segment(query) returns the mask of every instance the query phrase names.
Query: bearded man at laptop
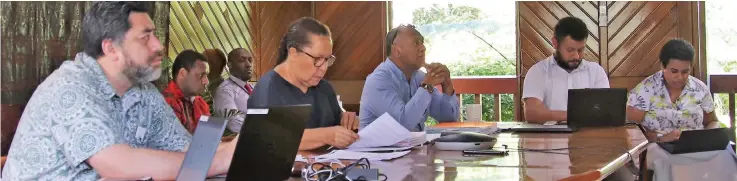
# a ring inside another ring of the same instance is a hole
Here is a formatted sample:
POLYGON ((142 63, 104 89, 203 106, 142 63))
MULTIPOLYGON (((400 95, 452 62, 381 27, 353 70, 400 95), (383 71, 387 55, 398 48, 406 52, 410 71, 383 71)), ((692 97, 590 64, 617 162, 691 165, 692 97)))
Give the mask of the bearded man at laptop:
POLYGON ((601 88, 610 88, 607 75, 603 68, 597 63, 583 60, 586 43, 589 31, 583 21, 574 17, 567 17, 560 20, 555 27, 554 36, 551 41, 556 52, 551 56, 540 61, 531 67, 528 71, 525 78, 522 97, 524 109, 524 115, 526 120, 531 123, 543 124, 548 121, 567 121, 567 113, 568 89, 601 88))

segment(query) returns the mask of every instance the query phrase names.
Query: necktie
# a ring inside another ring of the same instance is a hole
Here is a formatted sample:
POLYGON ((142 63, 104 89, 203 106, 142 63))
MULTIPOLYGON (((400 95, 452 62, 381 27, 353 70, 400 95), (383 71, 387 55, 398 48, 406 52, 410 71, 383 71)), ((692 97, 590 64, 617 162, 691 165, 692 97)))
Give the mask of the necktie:
POLYGON ((251 95, 252 93, 252 89, 250 85, 246 84, 245 87, 248 95, 251 95))

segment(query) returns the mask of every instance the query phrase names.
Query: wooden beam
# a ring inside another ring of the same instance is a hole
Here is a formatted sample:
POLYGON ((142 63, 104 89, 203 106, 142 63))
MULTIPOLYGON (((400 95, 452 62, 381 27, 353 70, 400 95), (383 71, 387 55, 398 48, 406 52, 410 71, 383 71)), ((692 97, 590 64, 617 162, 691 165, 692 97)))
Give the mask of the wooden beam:
POLYGON ((482 104, 481 94, 474 94, 474 104, 482 104))
POLYGON ((728 103, 729 113, 730 124, 730 128, 735 128, 735 96, 734 92, 730 92, 729 95, 729 99, 728 103))
POLYGON ((713 93, 728 93, 737 91, 737 74, 711 74, 709 80, 708 84, 710 87, 710 91, 713 93))
POLYGON ((517 78, 514 76, 461 76, 459 77, 452 77, 452 80, 456 93, 463 94, 514 94, 517 90, 517 78))
POLYGON ((501 98, 500 94, 493 94, 494 98, 493 111, 494 109, 493 119, 498 122, 501 121, 501 109, 500 98, 501 98))

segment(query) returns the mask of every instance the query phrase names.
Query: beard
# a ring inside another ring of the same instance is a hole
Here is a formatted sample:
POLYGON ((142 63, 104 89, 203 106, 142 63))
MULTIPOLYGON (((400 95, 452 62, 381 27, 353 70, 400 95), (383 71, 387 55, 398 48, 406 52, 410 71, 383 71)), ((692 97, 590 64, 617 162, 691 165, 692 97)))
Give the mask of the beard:
POLYGON ((559 51, 557 49, 554 55, 554 58, 556 62, 559 66, 565 70, 570 71, 574 70, 575 69, 579 67, 582 62, 582 59, 566 60, 563 59, 560 55, 559 51), (572 63, 576 63, 572 65, 571 66, 572 63))
POLYGON ((136 84, 145 82, 149 82, 157 80, 162 74, 162 67, 154 67, 149 63, 153 62, 154 58, 162 53, 160 52, 156 53, 152 56, 147 58, 147 62, 150 64, 137 65, 134 61, 129 58, 130 57, 128 53, 124 51, 125 58, 125 62, 127 66, 124 72, 125 74, 132 83, 136 84))

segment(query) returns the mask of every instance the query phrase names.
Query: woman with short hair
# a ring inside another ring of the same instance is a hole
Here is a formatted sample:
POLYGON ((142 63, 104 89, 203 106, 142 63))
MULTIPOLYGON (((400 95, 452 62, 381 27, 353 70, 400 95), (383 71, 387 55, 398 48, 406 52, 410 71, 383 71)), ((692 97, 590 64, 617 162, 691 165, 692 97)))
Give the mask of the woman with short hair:
POLYGON ((645 79, 630 92, 627 109, 627 119, 641 123, 647 130, 646 136, 651 140, 659 142, 670 142, 678 139, 682 130, 686 130, 718 128, 718 121, 714 111, 714 104, 709 87, 697 78, 690 76, 694 54, 694 50, 691 44, 681 39, 673 39, 666 43, 661 50, 659 58, 663 69, 645 79))

